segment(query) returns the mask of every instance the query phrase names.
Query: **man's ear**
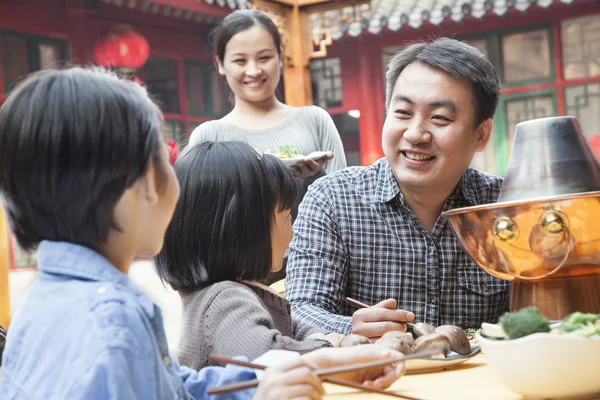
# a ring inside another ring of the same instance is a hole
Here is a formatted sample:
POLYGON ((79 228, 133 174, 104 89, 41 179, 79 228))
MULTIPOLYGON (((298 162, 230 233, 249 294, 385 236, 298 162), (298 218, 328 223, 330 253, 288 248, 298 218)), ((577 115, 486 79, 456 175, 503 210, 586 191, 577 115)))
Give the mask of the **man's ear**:
POLYGON ((476 151, 480 152, 484 150, 486 146, 490 139, 493 127, 493 122, 491 118, 488 118, 480 124, 480 125, 477 129, 477 138, 476 151))

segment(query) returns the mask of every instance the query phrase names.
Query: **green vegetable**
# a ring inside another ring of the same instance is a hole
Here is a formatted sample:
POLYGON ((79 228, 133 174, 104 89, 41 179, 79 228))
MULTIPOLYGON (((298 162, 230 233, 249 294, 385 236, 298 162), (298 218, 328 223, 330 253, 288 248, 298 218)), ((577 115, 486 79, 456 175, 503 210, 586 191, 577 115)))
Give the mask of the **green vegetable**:
POLYGON ((297 151, 294 146, 288 145, 284 145, 286 146, 281 146, 276 150, 275 155, 280 158, 292 158, 296 156, 297 155, 297 151))
POLYGON ((589 314, 578 312, 574 312, 576 313, 571 314, 564 318, 561 325, 559 329, 563 332, 570 332, 575 331, 584 327, 588 325, 594 325, 598 319, 598 316, 595 314, 589 314))
POLYGON ((468 328, 464 331, 467 337, 473 337, 482 329, 468 328))
POLYGON ((552 331, 554 333, 565 334, 565 335, 585 337, 600 336, 600 326, 593 324, 588 324, 574 330, 568 331, 561 330, 560 328, 552 331))
POLYGON ((537 307, 531 306, 533 307, 527 307, 515 312, 507 312, 500 317, 499 323, 509 339, 515 339, 540 332, 550 332, 549 320, 540 313, 537 307))
POLYGON ((578 312, 571 314, 564 318, 561 325, 557 328, 552 330, 553 333, 570 335, 583 337, 600 336, 600 326, 597 322, 599 316, 595 314, 589 314, 578 312))

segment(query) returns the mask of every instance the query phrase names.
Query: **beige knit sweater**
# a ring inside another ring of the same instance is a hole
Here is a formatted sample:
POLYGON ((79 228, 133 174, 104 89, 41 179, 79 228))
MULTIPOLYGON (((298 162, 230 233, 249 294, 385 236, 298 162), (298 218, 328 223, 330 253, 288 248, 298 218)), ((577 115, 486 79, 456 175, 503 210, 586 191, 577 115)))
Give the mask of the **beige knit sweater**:
POLYGON ((307 336, 317 333, 325 333, 322 329, 291 319, 289 302, 277 294, 257 286, 225 280, 198 291, 180 293, 183 304, 183 326, 179 352, 179 364, 198 370, 203 367, 216 364, 208 361, 208 355, 212 353, 229 357, 238 356, 245 356, 252 360, 272 349, 284 349, 305 353, 323 347, 331 347, 330 343, 324 340, 306 339, 307 336))

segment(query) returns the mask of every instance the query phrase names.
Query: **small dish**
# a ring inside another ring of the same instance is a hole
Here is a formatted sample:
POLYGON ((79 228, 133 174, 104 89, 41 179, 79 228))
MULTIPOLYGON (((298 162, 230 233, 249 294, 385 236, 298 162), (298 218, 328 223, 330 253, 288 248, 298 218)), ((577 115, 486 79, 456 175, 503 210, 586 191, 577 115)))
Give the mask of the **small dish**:
POLYGON ((466 355, 462 355, 452 352, 447 355, 446 358, 430 358, 409 360, 405 361, 406 370, 406 374, 415 374, 432 372, 444 370, 452 368, 467 361, 474 356, 481 352, 480 346, 476 346, 471 340, 472 349, 470 353, 466 355))

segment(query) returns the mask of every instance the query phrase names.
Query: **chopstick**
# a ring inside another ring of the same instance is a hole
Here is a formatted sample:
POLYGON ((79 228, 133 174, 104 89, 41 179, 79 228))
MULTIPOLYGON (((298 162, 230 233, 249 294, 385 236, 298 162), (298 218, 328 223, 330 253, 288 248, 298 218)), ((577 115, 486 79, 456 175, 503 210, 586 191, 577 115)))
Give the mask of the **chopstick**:
MULTIPOLYGON (((316 370, 315 375, 329 379, 325 376, 346 372, 391 364, 402 361, 419 358, 426 358, 438 353, 435 351, 428 351, 426 352, 415 353, 408 355, 402 356, 395 358, 368 362, 341 366, 330 368, 316 370)), ((215 388, 211 388, 207 390, 207 394, 212 395, 229 393, 255 387, 259 384, 259 380, 249 380, 251 381, 239 382, 220 386, 215 388)), ((209 359, 222 364, 227 363, 239 365, 240 361, 222 356, 210 355, 209 359)), ((256 369, 263 369, 267 367, 261 365, 244 362, 244 366, 256 369)), ((369 390, 375 388, 363 387, 360 388, 364 390, 369 390)), ((384 392, 387 394, 391 392, 384 392)))
MULTIPOLYGON (((357 308, 369 308, 372 307, 368 305, 357 300, 347 297, 345 300, 346 303, 357 308)), ((410 327, 414 327, 414 324, 408 321, 393 321, 395 322, 404 324, 410 327)))
MULTIPOLYGON (((367 386, 353 382, 331 377, 325 377, 322 381, 329 383, 353 388, 376 393, 409 400, 420 400, 413 397, 402 395, 376 388, 367 386)), ((242 361, 218 355, 210 355, 209 359, 222 365, 231 364, 256 369, 265 370, 265 366, 249 362, 242 361)), ((209 389, 208 394, 215 394, 211 392, 214 389, 209 389)))

